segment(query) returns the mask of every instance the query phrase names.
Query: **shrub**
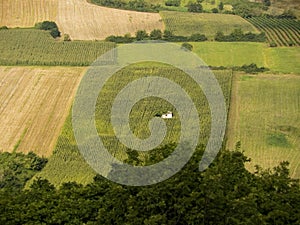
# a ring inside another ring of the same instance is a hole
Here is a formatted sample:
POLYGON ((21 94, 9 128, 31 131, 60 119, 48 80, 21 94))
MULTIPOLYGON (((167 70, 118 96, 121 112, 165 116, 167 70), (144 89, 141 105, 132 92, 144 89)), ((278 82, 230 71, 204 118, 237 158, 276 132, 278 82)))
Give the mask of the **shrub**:
POLYGON ((42 21, 44 22, 37 23, 35 24, 35 28, 38 29, 43 30, 50 31, 50 33, 53 38, 60 37, 60 32, 56 23, 52 21, 42 21))
POLYGON ((117 43, 130 43, 134 41, 134 37, 133 39, 129 34, 127 34, 123 36, 116 36, 112 35, 107 37, 105 40, 106 41, 117 43))
POLYGON ((221 10, 221 12, 224 8, 224 6, 223 2, 220 2, 218 6, 219 10, 221 10))
POLYGON ((213 8, 211 11, 213 12, 211 13, 218 13, 219 12, 217 8, 213 8))
POLYGON ((166 0, 165 5, 168 6, 172 6, 179 7, 181 2, 180 0, 166 0))
POLYGON ((268 70, 269 69, 267 69, 264 67, 257 67, 257 65, 253 63, 252 64, 246 65, 244 65, 241 67, 236 68, 236 70, 243 71, 250 74, 256 74, 254 73, 264 72, 268 70))
POLYGON ((199 13, 203 11, 203 8, 201 4, 199 3, 192 3, 190 2, 187 7, 188 7, 188 11, 191 12, 199 13))
POLYGON ((266 41, 266 38, 265 33, 256 34, 249 32, 244 34, 241 29, 235 29, 231 34, 227 35, 225 35, 221 32, 217 32, 217 33, 215 36, 215 41, 226 42, 234 42, 238 41, 253 42, 262 42, 266 41))
POLYGON ((161 40, 162 38, 162 31, 158 29, 153 29, 155 30, 151 31, 150 35, 150 39, 153 40, 161 40))
POLYGON ((193 47, 194 46, 186 42, 184 42, 183 44, 182 42, 181 48, 187 51, 192 51, 193 47))
POLYGON ((6 26, 2 26, 1 25, 0 30, 8 30, 8 27, 6 26))
POLYGON ((206 36, 202 34, 196 33, 197 34, 192 34, 189 39, 189 41, 197 42, 206 41, 207 39, 207 37, 206 36))
POLYGON ((288 46, 290 46, 290 47, 295 45, 295 43, 293 41, 289 40, 288 42, 288 46))
POLYGON ((138 30, 136 33, 136 40, 139 41, 146 39, 148 36, 147 32, 144 30, 138 30))
POLYGON ((71 41, 71 38, 70 38, 69 34, 64 34, 64 41, 71 41))

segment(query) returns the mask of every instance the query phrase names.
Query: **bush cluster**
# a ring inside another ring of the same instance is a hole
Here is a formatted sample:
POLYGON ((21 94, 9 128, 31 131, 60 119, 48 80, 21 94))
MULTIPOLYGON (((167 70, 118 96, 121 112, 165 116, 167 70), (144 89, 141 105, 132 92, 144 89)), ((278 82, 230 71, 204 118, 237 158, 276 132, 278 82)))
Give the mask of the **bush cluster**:
POLYGON ((249 74, 253 74, 265 72, 270 70, 269 69, 264 67, 259 67, 255 64, 253 63, 249 64, 250 65, 245 64, 242 66, 227 67, 223 66, 208 66, 209 69, 216 70, 226 70, 231 69, 235 71, 242 71, 249 74))
POLYGON ((181 3, 181 0, 166 0, 165 3, 166 6, 172 6, 179 7, 181 3))
POLYGON ((158 4, 154 4, 146 2, 143 0, 132 0, 128 2, 120 0, 91 0, 92 3, 102 6, 130 10, 145 12, 158 12, 161 6, 158 4))
POLYGON ((255 34, 251 32, 246 33, 244 34, 241 29, 235 29, 232 33, 228 35, 224 35, 224 33, 219 31, 215 36, 215 41, 224 42, 234 42, 238 41, 239 42, 243 41, 248 42, 265 42, 266 40, 266 38, 265 33, 255 34))
POLYGON ((112 35, 108 37, 104 40, 117 43, 131 43, 135 41, 152 40, 161 40, 171 42, 188 42, 186 41, 195 42, 199 42, 206 41, 207 37, 203 34, 197 33, 193 34, 189 37, 181 36, 174 35, 171 31, 165 30, 163 33, 162 31, 158 29, 154 29, 149 34, 144 30, 138 30, 135 35, 135 37, 133 37, 129 34, 125 34, 124 36, 116 36, 112 35))
POLYGON ((54 38, 60 37, 60 32, 56 23, 52 21, 45 21, 43 22, 37 23, 35 24, 35 28, 38 29, 43 30, 50 31, 51 36, 54 38))

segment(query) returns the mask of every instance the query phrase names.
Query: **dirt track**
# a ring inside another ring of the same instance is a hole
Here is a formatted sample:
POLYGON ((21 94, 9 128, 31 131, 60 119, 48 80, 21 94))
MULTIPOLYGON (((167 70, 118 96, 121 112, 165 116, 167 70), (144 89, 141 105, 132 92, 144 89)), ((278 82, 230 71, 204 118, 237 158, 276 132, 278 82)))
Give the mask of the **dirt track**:
POLYGON ((1 137, 0 142, 0 152, 5 151, 14 151, 26 153, 32 151, 42 156, 49 156, 52 152, 63 124, 69 112, 74 95, 84 69, 82 68, 36 68, 20 67, 16 68, 6 67, 0 67, 0 133, 1 137))

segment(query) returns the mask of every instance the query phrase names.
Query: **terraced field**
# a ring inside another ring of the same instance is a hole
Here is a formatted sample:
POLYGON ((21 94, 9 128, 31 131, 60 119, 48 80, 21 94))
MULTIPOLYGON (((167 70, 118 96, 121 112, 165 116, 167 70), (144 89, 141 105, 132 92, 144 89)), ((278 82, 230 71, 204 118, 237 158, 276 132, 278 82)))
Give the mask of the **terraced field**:
POLYGON ((273 43, 277 45, 278 46, 300 46, 300 22, 296 20, 290 19, 278 19, 272 18, 256 17, 252 17, 254 18, 249 18, 248 21, 250 22, 259 29, 263 32, 265 32, 268 39, 269 43, 273 43))
POLYGON ((0 67, 0 124, 1 122, 0 133, 1 137, 0 142, 0 151, 14 151, 27 153, 31 150, 41 156, 50 156, 55 146, 58 137, 69 111, 75 91, 79 82, 84 69, 75 67, 69 68, 63 68, 59 67, 55 68, 12 67, 0 67))
POLYGON ((166 29, 172 31, 176 35, 188 36, 192 34, 197 33, 205 34, 209 39, 213 39, 213 38, 218 31, 221 31, 225 34, 230 34, 234 29, 241 28, 244 32, 248 32, 259 33, 259 31, 250 23, 239 16, 223 14, 199 13, 172 12, 170 11, 162 11, 160 13, 162 17, 166 27, 166 29))
POLYGON ((232 97, 229 121, 229 135, 228 148, 233 149, 236 142, 240 141, 242 148, 246 155, 253 160, 248 164, 248 168, 252 171, 254 170, 254 165, 258 164, 264 168, 271 168, 283 161, 290 161, 291 176, 300 178, 300 169, 299 165, 300 157, 300 113, 300 77, 293 75, 268 75, 251 76, 245 75, 237 75, 233 86, 232 97))
POLYGON ((82 40, 102 40, 111 35, 123 35, 127 33, 133 34, 138 30, 145 30, 149 31, 155 28, 159 29, 163 29, 163 24, 160 15, 156 13, 145 13, 114 9, 102 7, 87 3, 87 0, 67 0, 63 1, 55 0, 43 0, 39 1, 33 0, 0 0, 0 8, 2 11, 0 18, 0 26, 17 27, 32 27, 37 22, 48 20, 55 21, 58 25, 61 31, 70 35, 71 39, 82 40))

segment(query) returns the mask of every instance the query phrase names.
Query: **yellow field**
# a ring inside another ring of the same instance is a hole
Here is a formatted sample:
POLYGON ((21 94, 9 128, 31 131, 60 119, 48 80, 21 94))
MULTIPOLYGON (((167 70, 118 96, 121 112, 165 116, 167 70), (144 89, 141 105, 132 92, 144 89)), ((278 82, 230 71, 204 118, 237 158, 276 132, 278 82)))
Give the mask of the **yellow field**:
POLYGON ((110 35, 123 35, 127 33, 133 34, 138 30, 144 29, 149 32, 155 28, 160 29, 164 29, 162 20, 158 13, 146 13, 107 8, 94 5, 89 3, 85 0, 66 0, 62 1, 54 0, 0 0, 0 8, 1 12, 0 21, 0 26, 17 27, 28 27, 32 26, 37 22, 48 20, 56 21, 62 33, 68 33, 72 39, 81 40, 99 40, 104 39, 110 35))
POLYGON ((241 141, 241 150, 245 151, 245 155, 253 159, 247 166, 252 172, 256 163, 264 168, 271 168, 277 165, 282 161, 289 161, 291 176, 296 178, 300 178, 300 116, 300 76, 294 75, 281 75, 261 74, 252 76, 244 75, 236 75, 234 79, 232 90, 232 96, 229 119, 227 148, 234 149, 236 142, 241 141))
POLYGON ((0 8, 1 12, 0 19, 0 26, 17 27, 28 27, 33 26, 36 22, 40 22, 46 20, 55 20, 57 15, 58 9, 58 0, 0 0, 0 8))
POLYGON ((47 156, 51 155, 62 127, 69 112, 71 106, 72 100, 84 69, 75 67, 69 68, 62 68, 58 67, 48 68, 16 67, 18 68, 4 67, 0 67, 0 136, 0 152, 7 151, 11 152, 14 151, 26 153, 32 151, 41 156, 47 156))

